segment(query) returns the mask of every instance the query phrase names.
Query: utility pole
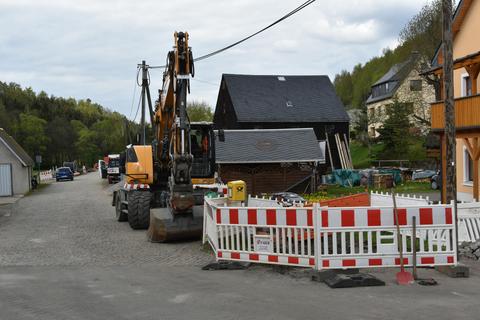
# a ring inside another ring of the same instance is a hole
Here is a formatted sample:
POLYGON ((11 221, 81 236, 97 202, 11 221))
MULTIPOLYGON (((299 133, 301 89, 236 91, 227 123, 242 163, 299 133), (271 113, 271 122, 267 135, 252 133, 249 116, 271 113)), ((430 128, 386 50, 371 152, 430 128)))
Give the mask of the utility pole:
POLYGON ((143 60, 141 65, 142 71, 142 91, 141 96, 142 101, 141 120, 141 129, 142 131, 140 144, 146 145, 146 134, 145 113, 145 104, 146 86, 148 83, 147 68, 145 60, 143 60))
POLYGON ((458 258, 458 228, 456 170, 456 137, 455 120, 454 97, 453 70, 453 47, 452 24, 452 0, 442 0, 443 22, 443 68, 444 88, 445 130, 444 134, 446 142, 446 163, 446 181, 441 182, 446 184, 446 203, 453 203, 455 215, 455 239, 457 239, 455 244, 458 258))
POLYGON ((151 125, 153 130, 155 131, 154 115, 149 87, 149 83, 148 72, 149 65, 147 65, 144 59, 141 64, 137 66, 142 69, 142 85, 141 100, 142 104, 141 117, 141 134, 140 143, 146 146, 146 131, 145 114, 146 100, 149 108, 150 119, 151 125))
POLYGON ((456 143, 455 120, 453 81, 453 61, 452 16, 452 0, 442 0, 443 22, 443 67, 444 89, 445 123, 446 154, 446 182, 446 197, 447 203, 449 203, 456 200, 456 169, 455 165, 456 157, 456 143))

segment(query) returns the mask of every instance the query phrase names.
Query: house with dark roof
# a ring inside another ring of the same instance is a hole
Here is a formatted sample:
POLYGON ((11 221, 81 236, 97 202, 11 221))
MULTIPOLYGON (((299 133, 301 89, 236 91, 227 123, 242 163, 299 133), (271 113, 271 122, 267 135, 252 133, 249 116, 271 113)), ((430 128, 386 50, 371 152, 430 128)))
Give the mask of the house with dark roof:
MULTIPOLYGON (((336 94, 333 85, 328 77, 323 75, 301 76, 275 75, 253 75, 223 74, 220 87, 214 117, 214 125, 216 129, 232 130, 245 129, 277 129, 300 128, 312 128, 316 141, 325 141, 327 133, 332 153, 333 164, 337 169, 341 166, 335 142, 334 134, 339 133, 341 137, 348 137, 349 131, 349 118, 341 101, 336 94)), ((289 146, 292 150, 297 147, 287 136, 284 141, 278 142, 289 146)), ((330 167, 329 156, 322 168, 330 167)))
POLYGON ((247 189, 250 194, 259 195, 263 193, 269 193, 285 191, 295 191, 301 193, 307 192, 315 189, 316 181, 316 173, 319 165, 325 164, 325 145, 319 144, 312 128, 299 128, 297 129, 252 129, 230 130, 218 130, 216 134, 215 149, 216 154, 217 172, 224 183, 234 180, 244 180, 247 184, 247 189))
POLYGON ((393 104, 395 100, 406 104, 411 108, 412 112, 411 120, 420 131, 420 133, 425 133, 429 130, 430 118, 430 103, 435 101, 435 90, 433 86, 427 82, 425 78, 421 76, 421 66, 423 62, 417 53, 412 53, 408 59, 391 67, 381 78, 372 85, 371 89, 371 93, 366 102, 369 127, 369 137, 376 137, 379 135, 377 130, 382 126, 385 119, 388 106, 393 104))
POLYGON ((0 128, 0 196, 10 196, 18 194, 25 194, 30 190, 32 174, 32 169, 34 162, 31 158, 25 151, 4 129, 0 128))

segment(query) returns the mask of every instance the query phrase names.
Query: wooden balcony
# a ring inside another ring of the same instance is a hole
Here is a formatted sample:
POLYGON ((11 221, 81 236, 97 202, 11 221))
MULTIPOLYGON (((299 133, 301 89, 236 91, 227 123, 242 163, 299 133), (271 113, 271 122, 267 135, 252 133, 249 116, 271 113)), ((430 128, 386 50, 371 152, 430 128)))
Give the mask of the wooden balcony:
MULTIPOLYGON (((480 94, 472 96, 464 97, 456 99, 454 104, 455 108, 455 124, 457 130, 480 129, 480 94)), ((445 123, 444 116, 444 101, 431 103, 431 127, 432 131, 439 131, 444 130, 445 123)))

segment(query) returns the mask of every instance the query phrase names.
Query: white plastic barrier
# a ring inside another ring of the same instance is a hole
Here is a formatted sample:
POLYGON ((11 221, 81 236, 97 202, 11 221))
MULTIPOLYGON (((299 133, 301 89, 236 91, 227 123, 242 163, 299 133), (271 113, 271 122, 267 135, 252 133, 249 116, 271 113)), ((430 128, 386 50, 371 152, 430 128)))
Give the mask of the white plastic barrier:
MULTIPOLYGON (((401 264, 398 251, 397 234, 393 207, 375 208, 367 207, 363 208, 332 208, 322 210, 317 241, 317 250, 319 258, 318 269, 330 269, 352 267, 393 267, 401 264)), ((399 208, 398 210, 401 238, 405 265, 412 265, 412 251, 413 245, 417 245, 417 266, 424 266, 456 264, 456 251, 452 208, 448 206, 438 206, 413 207, 399 208), (417 233, 415 237, 412 236, 412 219, 415 215, 417 223, 417 233)))
POLYGON ((474 242, 480 239, 480 202, 471 202, 469 203, 461 203, 457 204, 458 216, 458 237, 459 242, 474 242))
POLYGON ((204 225, 204 243, 208 241, 215 252, 217 260, 230 260, 310 267, 315 266, 313 212, 314 208, 282 208, 276 207, 272 208, 258 207, 225 207, 226 198, 210 199, 205 198, 204 225))
MULTIPOLYGON (((359 267, 390 267, 400 265, 393 211, 392 207, 362 208, 321 208, 317 205, 311 208, 247 207, 229 207, 226 198, 205 199, 204 224, 204 243, 208 241, 215 253, 217 260, 234 260, 327 269, 359 267)), ((405 264, 412 265, 412 245, 417 244, 417 262, 418 266, 452 265, 456 264, 456 253, 453 210, 450 206, 439 205, 435 206, 398 208, 405 264), (412 238, 412 216, 417 217, 417 236, 412 238)))
POLYGON ((44 171, 40 171, 39 175, 40 177, 40 181, 45 181, 52 180, 54 179, 54 175, 52 170, 48 170, 44 171))
MULTIPOLYGON (((396 194, 396 201, 398 206, 413 206, 417 205, 420 206, 432 204, 431 203, 428 196, 424 198, 425 197, 419 196, 406 194, 396 194)), ((371 206, 393 206, 393 202, 392 195, 387 192, 373 192, 373 190, 370 194, 370 200, 371 206)))
POLYGON ((257 196, 253 197, 250 195, 248 196, 248 200, 247 202, 249 207, 282 207, 282 205, 275 200, 272 200, 264 197, 260 198, 257 196))

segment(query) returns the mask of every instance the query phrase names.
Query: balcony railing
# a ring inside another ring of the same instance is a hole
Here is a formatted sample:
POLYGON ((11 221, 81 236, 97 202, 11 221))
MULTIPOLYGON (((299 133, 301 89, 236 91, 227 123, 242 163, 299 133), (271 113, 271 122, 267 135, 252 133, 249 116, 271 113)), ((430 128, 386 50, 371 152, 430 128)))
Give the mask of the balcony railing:
MULTIPOLYGON (((455 99, 454 105, 455 109, 455 121, 456 129, 467 129, 480 128, 480 95, 474 95, 476 96, 471 96, 455 99)), ((432 130, 443 130, 445 126, 444 109, 444 101, 431 103, 431 126, 432 130)))

